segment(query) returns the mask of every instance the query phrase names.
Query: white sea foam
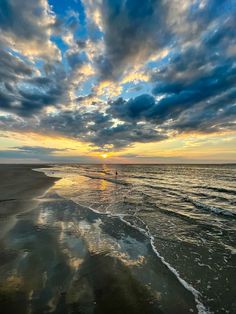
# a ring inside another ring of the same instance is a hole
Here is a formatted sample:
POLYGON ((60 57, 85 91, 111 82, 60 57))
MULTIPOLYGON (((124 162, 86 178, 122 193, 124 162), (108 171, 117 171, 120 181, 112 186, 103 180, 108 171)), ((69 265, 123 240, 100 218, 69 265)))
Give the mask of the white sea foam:
POLYGON ((210 314, 211 312, 207 309, 206 308, 200 300, 199 301, 200 292, 196 290, 193 286, 188 283, 182 278, 181 277, 175 268, 174 268, 167 262, 166 261, 163 256, 161 256, 159 252, 157 250, 154 243, 154 239, 153 235, 151 235, 150 231, 147 225, 143 222, 146 228, 146 231, 136 226, 131 224, 125 220, 126 219, 121 218, 122 221, 132 227, 139 231, 150 239, 151 246, 154 252, 164 265, 166 265, 169 270, 174 274, 179 281, 185 288, 186 289, 192 293, 195 299, 196 304, 198 311, 199 314, 210 314))
POLYGON ((139 218, 145 226, 146 230, 143 229, 137 226, 132 224, 126 220, 125 219, 126 215, 122 214, 112 214, 108 213, 100 212, 96 210, 91 207, 82 205, 78 202, 76 202, 78 205, 90 210, 96 214, 105 215, 109 217, 119 218, 122 222, 135 229, 150 239, 150 243, 152 248, 154 252, 164 265, 175 275, 178 280, 184 287, 186 289, 192 293, 195 299, 197 309, 199 314, 208 314, 212 313, 208 310, 206 308, 200 300, 199 298, 200 294, 200 292, 196 290, 193 286, 186 282, 179 274, 176 269, 171 266, 160 254, 157 250, 154 243, 154 239, 153 235, 151 235, 150 231, 147 225, 139 218))
POLYGON ((229 210, 213 206, 205 204, 204 204, 189 197, 186 198, 186 199, 198 208, 202 209, 206 211, 211 212, 215 214, 231 217, 235 217, 236 219, 236 213, 233 212, 229 210))

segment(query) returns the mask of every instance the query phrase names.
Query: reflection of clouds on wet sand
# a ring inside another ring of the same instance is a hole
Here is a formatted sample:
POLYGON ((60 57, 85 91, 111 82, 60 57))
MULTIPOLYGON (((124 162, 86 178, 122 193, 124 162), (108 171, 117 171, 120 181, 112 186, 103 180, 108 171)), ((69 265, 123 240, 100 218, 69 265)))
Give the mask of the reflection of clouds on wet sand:
MULTIPOLYGON (((51 189, 40 202, 37 208, 21 215, 13 228, 5 237, 4 244, 9 249, 17 252, 17 256, 12 256, 0 271, 1 283, 0 295, 5 297, 6 308, 12 301, 11 293, 14 293, 14 302, 23 304, 19 309, 18 313, 25 313, 29 311, 33 313, 45 312, 66 313, 73 311, 77 313, 159 313, 163 312, 173 313, 174 307, 178 306, 182 313, 189 313, 190 308, 196 313, 194 298, 178 281, 161 262, 153 252, 148 239, 139 232, 117 218, 93 212, 88 208, 78 205, 71 201, 58 197, 56 191, 62 191, 68 182, 61 180, 56 183, 56 189, 51 189), (15 292, 20 293, 20 297, 15 297, 15 292), (6 276, 4 272, 11 275, 6 276)), ((107 181, 104 186, 101 180, 102 188, 106 188, 107 181)))

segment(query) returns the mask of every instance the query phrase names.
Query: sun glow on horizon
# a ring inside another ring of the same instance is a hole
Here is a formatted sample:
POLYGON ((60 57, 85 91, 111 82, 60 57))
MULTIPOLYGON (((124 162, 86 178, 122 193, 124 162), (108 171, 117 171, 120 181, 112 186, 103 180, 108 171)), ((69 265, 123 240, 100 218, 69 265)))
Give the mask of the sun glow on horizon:
POLYGON ((104 154, 106 153, 102 154, 101 155, 101 156, 104 160, 105 159, 108 157, 108 154, 104 154))

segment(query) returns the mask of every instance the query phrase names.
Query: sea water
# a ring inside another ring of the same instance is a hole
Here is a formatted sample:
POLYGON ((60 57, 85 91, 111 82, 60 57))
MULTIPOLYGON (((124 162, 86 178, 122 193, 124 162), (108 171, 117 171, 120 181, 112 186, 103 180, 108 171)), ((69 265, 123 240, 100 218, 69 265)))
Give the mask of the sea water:
MULTIPOLYGON (((43 169, 47 175, 62 178, 55 184, 55 190, 60 196, 90 209, 99 214, 109 217, 116 217, 122 222, 148 238, 153 251, 164 265, 177 277, 180 283, 194 295, 198 309, 220 313, 231 313, 236 312, 236 175, 236 165, 83 165, 55 165, 49 169, 43 169)), ((137 249, 134 242, 130 250, 137 249)))

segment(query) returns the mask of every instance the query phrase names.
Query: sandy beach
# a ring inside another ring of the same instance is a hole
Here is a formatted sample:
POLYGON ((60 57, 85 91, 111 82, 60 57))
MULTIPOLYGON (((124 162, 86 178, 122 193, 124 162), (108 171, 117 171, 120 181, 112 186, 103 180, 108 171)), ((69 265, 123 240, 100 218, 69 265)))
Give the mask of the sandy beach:
POLYGON ((47 177, 42 173, 31 170, 33 166, 5 166, 1 167, 1 190, 0 215, 1 219, 0 262, 0 308, 5 313, 66 313, 164 313, 175 313, 176 305, 182 313, 197 312, 194 297, 191 292, 185 289, 171 272, 157 258, 153 251, 148 238, 119 219, 101 215, 62 197, 54 190, 53 184, 57 179, 47 177))
POLYGON ((36 198, 41 196, 56 180, 55 178, 51 178, 42 173, 31 170, 41 167, 40 165, 8 165, 2 164, 0 167, 0 209, 1 207, 0 216, 0 238, 4 235, 10 224, 15 220, 15 216, 23 211, 25 211, 30 208, 32 209, 37 203, 36 198))

